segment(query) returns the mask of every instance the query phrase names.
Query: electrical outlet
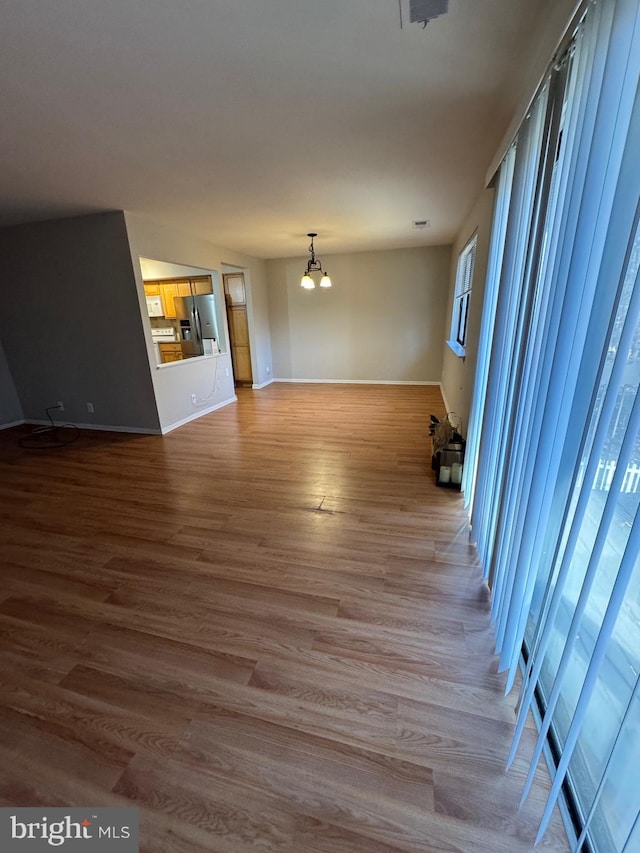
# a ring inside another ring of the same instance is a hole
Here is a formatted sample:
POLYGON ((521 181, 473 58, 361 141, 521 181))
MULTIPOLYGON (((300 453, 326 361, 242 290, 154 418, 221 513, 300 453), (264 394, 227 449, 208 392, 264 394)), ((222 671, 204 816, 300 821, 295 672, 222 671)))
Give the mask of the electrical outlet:
POLYGON ((229 370, 228 366, 225 370, 225 374, 228 378, 229 374, 229 370))
POLYGON ((191 400, 193 404, 195 404, 197 403, 197 399, 196 394, 192 394, 191 396, 191 400))
POLYGON ((270 375, 271 373, 271 367, 267 367, 266 370, 267 375, 270 375))
POLYGON ((93 414, 94 412, 94 404, 91 402, 87 402, 87 409, 88 413, 93 414))
POLYGON ((57 407, 60 411, 64 411, 64 405, 62 401, 57 401, 57 407))

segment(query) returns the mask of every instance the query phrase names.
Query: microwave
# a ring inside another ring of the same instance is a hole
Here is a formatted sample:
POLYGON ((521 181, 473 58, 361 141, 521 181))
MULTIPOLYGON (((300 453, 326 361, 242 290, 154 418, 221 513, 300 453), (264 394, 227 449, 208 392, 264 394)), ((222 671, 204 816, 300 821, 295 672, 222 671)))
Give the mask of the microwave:
POLYGON ((159 317, 164 316, 163 310, 162 301, 160 296, 146 296, 147 309, 149 317, 159 317))

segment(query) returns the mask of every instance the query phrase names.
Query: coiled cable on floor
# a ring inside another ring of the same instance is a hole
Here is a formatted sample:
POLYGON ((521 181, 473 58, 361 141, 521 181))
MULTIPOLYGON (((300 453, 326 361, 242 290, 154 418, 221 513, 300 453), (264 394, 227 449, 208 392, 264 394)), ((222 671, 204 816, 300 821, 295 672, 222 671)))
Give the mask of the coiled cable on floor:
POLYGON ((71 423, 56 425, 50 413, 60 407, 55 405, 45 409, 50 425, 37 427, 32 430, 30 434, 19 439, 19 446, 25 449, 34 450, 44 450, 61 448, 71 444, 79 438, 80 430, 76 425, 71 423))

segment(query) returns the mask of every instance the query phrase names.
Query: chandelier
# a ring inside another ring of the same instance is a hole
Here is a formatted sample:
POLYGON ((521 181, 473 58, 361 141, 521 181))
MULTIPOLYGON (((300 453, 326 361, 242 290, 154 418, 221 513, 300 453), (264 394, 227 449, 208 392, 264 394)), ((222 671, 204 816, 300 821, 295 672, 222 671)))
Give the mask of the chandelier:
POLYGON ((301 282, 302 288, 310 290, 315 288, 315 283, 311 275, 312 271, 321 273, 320 287, 327 288, 332 286, 331 280, 327 272, 323 270, 320 260, 316 258, 313 239, 318 235, 314 232, 311 232, 306 235, 311 238, 311 243, 309 247, 310 257, 305 271, 302 277, 301 282))

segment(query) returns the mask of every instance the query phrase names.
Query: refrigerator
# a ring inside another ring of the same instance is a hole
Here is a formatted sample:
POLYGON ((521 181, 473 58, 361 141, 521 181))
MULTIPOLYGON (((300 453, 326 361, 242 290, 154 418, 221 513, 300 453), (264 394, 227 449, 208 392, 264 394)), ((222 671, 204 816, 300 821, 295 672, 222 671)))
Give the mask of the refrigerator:
POLYGON ((198 356, 204 354, 203 340, 218 341, 218 336, 213 293, 173 298, 179 325, 179 332, 183 358, 198 356))

